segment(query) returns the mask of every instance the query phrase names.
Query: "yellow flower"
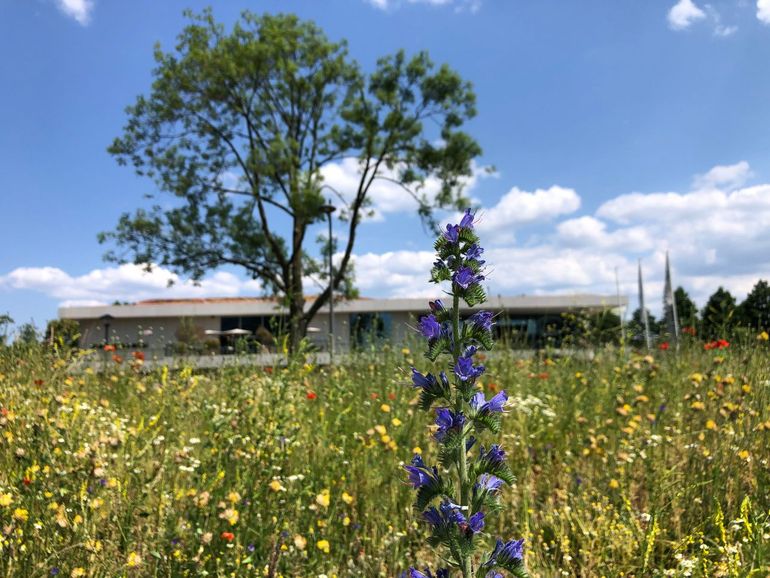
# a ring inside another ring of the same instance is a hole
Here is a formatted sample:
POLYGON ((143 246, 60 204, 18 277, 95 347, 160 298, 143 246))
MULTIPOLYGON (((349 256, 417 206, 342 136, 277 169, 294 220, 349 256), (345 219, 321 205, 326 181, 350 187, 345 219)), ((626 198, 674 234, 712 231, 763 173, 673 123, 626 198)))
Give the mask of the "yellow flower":
POLYGON ((705 427, 710 430, 715 430, 717 429, 717 425, 715 421, 711 419, 710 419, 706 421, 705 427))
POLYGON ((80 578, 86 575, 86 573, 85 569, 81 567, 76 567, 78 568, 73 569, 70 575, 71 577, 72 578, 80 578))
POLYGON ((330 503, 330 493, 329 489, 323 489, 321 493, 317 495, 315 500, 317 504, 324 507, 328 507, 330 503))
POLYGON ((346 492, 342 492, 342 500, 347 504, 351 504, 354 500, 353 496, 352 496, 346 492))
POLYGON ((343 520, 343 526, 348 527, 350 523, 350 519, 348 516, 344 516, 346 517, 343 520))
POLYGON ((770 338, 770 336, 767 331, 763 331, 756 337, 760 340, 764 341, 768 341, 770 338))
POLYGON ((302 536, 298 534, 296 534, 293 539, 295 547, 299 550, 304 550, 306 546, 307 542, 307 540, 302 536))
POLYGON ((393 418, 391 421, 392 425, 396 427, 397 427, 403 424, 401 420, 397 418, 393 418))
POLYGON ((690 379, 694 382, 697 383, 701 383, 705 377, 700 373, 697 373, 697 372, 690 375, 690 379))
POLYGON ((330 551, 330 544, 328 540, 322 539, 323 540, 319 540, 316 544, 317 548, 328 554, 330 551))
POLYGON ((410 353, 410 349, 405 347, 404 349, 403 347, 401 351, 403 355, 409 355, 410 353))
POLYGON ((609 483, 609 487, 613 489, 615 489, 619 488, 619 482, 615 479, 611 479, 609 483))
POLYGON ((0 493, 0 506, 5 507, 9 506, 12 503, 13 499, 11 494, 9 493, 0 493))
POLYGON ((743 450, 738 453, 739 458, 744 460, 749 461, 750 457, 750 453, 746 450, 743 450))
POLYGON ((131 552, 128 557, 127 562, 127 566, 131 568, 137 567, 142 564, 142 559, 140 555, 135 552, 131 552))
POLYGON ((392 410, 391 409, 390 405, 383 403, 380 407, 381 411, 388 413, 392 410))
POLYGON ((237 492, 231 491, 228 495, 228 501, 229 501, 233 504, 234 504, 240 501, 241 497, 239 493, 237 492))
POLYGON ((29 519, 29 514, 26 509, 16 508, 13 513, 13 519, 21 522, 25 522, 29 519))
POLYGON ((415 446, 412 450, 413 453, 416 454, 422 454, 422 450, 419 446, 415 446))
POLYGON ((382 425, 375 425, 374 429, 380 436, 385 435, 387 432, 386 427, 382 425))
POLYGON ((692 402, 690 406, 692 409, 699 410, 704 410, 705 408, 705 404, 701 401, 697 401, 697 400, 692 402))
POLYGON ((279 480, 272 480, 269 486, 270 489, 275 492, 284 491, 286 491, 286 489, 281 483, 279 480))

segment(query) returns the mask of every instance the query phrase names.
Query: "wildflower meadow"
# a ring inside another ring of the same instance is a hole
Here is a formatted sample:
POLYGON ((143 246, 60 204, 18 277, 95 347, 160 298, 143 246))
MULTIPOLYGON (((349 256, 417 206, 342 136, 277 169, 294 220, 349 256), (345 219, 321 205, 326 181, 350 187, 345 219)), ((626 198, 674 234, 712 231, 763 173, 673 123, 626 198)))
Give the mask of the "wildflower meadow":
MULTIPOLYGON (((414 493, 404 468, 417 454, 428 464, 438 463, 437 426, 429 427, 412 382, 412 367, 428 368, 419 343, 361 353, 334 367, 315 367, 299 361, 275 368, 234 367, 200 372, 184 366, 146 371, 140 359, 106 360, 106 372, 74 371, 78 351, 57 351, 39 346, 0 349, 0 576, 398 576, 411 565, 441 567, 441 553, 427 544, 425 524, 413 507, 414 493)), ((516 482, 499 496, 499 514, 485 518, 484 535, 524 539, 523 557, 531 576, 766 576, 770 570, 769 470, 770 404, 769 342, 763 339, 707 349, 698 340, 649 355, 614 349, 598 351, 592 359, 541 355, 526 360, 504 350, 474 356, 486 369, 473 386, 489 398, 505 389, 509 412, 501 422, 500 439, 516 482)))

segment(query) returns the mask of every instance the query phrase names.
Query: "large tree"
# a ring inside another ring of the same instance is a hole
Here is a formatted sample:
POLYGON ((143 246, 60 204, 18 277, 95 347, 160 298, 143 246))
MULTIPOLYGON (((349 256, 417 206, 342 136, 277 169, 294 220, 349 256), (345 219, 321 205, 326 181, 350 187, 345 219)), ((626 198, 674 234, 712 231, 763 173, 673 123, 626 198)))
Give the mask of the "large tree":
POLYGON ((345 42, 330 42, 319 28, 292 15, 256 15, 245 11, 229 33, 208 10, 198 15, 187 12, 190 22, 180 34, 174 52, 155 51, 156 66, 151 91, 127 109, 128 122, 109 150, 121 164, 132 165, 138 174, 153 179, 157 190, 147 196, 169 193, 177 199, 121 216, 116 231, 100 235, 101 241, 112 240, 125 251, 108 253, 109 260, 165 267, 196 280, 215 267, 236 266, 262 282, 267 291, 283 298, 289 314, 291 345, 296 348, 310 320, 332 295, 328 287, 307 306, 302 286, 305 275, 323 270, 305 241, 309 227, 323 219, 324 189, 323 168, 350 158, 357 160, 356 184, 348 190, 336 191, 339 217, 346 221, 345 241, 333 275, 333 288, 348 285, 357 228, 370 205, 369 190, 377 180, 388 179, 417 200, 420 215, 430 223, 433 207, 465 207, 461 185, 472 170, 472 160, 481 153, 477 142, 460 129, 465 121, 475 115, 475 97, 470 85, 447 66, 435 67, 425 52, 409 58, 402 52, 379 59, 372 73, 364 74, 348 54, 345 42), (429 177, 441 185, 429 194, 423 186, 429 177))
POLYGON ((731 293, 720 286, 709 298, 702 312, 702 330, 703 336, 707 339, 729 338, 736 323, 736 301, 734 297, 731 293))
POLYGON ((770 329, 770 286, 766 280, 759 280, 752 289, 743 302, 739 305, 739 315, 741 323, 751 328, 760 331, 770 329))

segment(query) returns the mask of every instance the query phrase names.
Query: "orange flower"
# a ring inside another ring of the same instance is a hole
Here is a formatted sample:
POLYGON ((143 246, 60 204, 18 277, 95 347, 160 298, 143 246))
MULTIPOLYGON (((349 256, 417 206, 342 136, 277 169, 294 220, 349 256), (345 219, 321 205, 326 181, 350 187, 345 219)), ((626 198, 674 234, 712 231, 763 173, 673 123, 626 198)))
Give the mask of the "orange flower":
POLYGON ((232 542, 235 538, 234 534, 230 532, 225 531, 221 533, 220 537, 228 542, 232 542))
POLYGON ((120 364, 123 362, 123 358, 121 355, 117 354, 113 354, 112 357, 113 362, 117 363, 115 364, 120 364))
POLYGON ((132 353, 133 359, 141 361, 145 361, 145 353, 142 351, 135 351, 132 353))
POLYGON ((396 399, 396 394, 392 392, 389 392, 388 395, 388 399, 392 401, 396 399))
POLYGON ((115 346, 111 344, 108 344, 104 346, 104 351, 109 352, 115 351, 116 350, 115 346))

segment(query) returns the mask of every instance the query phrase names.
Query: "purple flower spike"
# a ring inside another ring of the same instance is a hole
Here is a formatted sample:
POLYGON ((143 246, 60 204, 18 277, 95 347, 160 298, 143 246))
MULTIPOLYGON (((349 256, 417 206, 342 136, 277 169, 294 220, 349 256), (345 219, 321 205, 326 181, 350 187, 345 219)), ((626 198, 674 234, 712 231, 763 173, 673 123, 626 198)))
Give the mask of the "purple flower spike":
POLYGON ((468 521, 468 527, 472 533, 477 533, 481 531, 484 527, 484 513, 480 511, 472 515, 468 521))
POLYGON ((467 318, 471 323, 478 328, 486 331, 490 331, 493 324, 492 320, 493 316, 492 312, 488 311, 480 311, 467 318))
POLYGON ((469 357, 460 357, 457 362, 454 368, 454 372, 460 380, 465 381, 473 380, 479 376, 485 371, 485 367, 481 365, 477 366, 473 366, 473 360, 469 357))
POLYGON ((504 481, 493 475, 485 473, 480 476, 478 481, 474 486, 477 490, 481 491, 485 491, 489 493, 494 493, 500 490, 504 481))
POLYGON ((457 243, 459 238, 460 226, 458 225, 447 225, 446 230, 443 234, 444 238, 451 243, 457 243))
POLYGON ((441 326, 436 319, 434 315, 430 314, 422 317, 419 323, 419 329, 423 336, 430 340, 437 339, 441 333, 441 326))
POLYGON ((456 414, 446 408, 437 408, 436 411, 437 416, 435 423, 438 427, 438 429, 434 435, 437 441, 443 441, 449 431, 460 431, 465 422, 465 417, 462 413, 456 414))
POLYGON ((470 406, 480 414, 493 413, 499 413, 503 412, 505 403, 507 402, 508 396, 504 390, 492 397, 487 403, 483 392, 477 392, 471 399, 470 406))
POLYGON ((472 229, 473 227, 474 216, 471 212, 471 209, 467 209, 463 217, 460 222, 459 227, 468 229, 472 229))
POLYGON ((474 274, 473 270, 464 266, 454 273, 453 277, 453 281, 455 284, 463 289, 467 289, 471 285, 480 281, 484 280, 484 276, 479 274, 474 274))
POLYGON ((443 311, 445 308, 441 299, 437 299, 434 301, 429 301, 429 306, 431 310, 431 311, 435 312, 439 311, 443 311))
POLYGON ((465 259, 473 259, 478 261, 480 256, 485 250, 477 244, 475 243, 470 245, 467 250, 465 254, 465 259))

